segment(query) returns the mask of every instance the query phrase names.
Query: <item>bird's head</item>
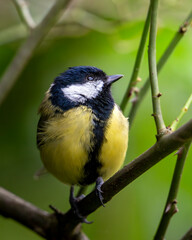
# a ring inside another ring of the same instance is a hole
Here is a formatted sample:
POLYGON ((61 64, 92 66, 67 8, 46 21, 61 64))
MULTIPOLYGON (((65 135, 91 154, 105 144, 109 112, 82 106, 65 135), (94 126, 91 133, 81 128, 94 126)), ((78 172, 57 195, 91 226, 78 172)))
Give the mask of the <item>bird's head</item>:
POLYGON ((110 94, 110 88, 112 83, 123 77, 123 75, 114 75, 108 76, 101 70, 95 67, 85 66, 80 66, 76 67, 72 67, 63 73, 58 76, 53 83, 50 88, 50 92, 53 104, 59 106, 63 99, 65 99, 65 103, 69 104, 70 103, 76 105, 82 104, 86 104, 87 102, 94 101, 100 97, 100 96, 104 97, 110 94))

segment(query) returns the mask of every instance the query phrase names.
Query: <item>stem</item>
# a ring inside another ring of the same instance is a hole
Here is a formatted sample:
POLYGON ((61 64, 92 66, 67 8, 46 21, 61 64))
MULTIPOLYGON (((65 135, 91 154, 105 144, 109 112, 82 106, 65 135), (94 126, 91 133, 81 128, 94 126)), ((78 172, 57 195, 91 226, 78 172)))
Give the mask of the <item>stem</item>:
POLYGON ((188 110, 188 109, 190 106, 192 102, 192 94, 191 94, 186 103, 182 109, 180 114, 179 115, 176 119, 177 120, 174 120, 170 127, 173 131, 175 130, 178 124, 184 115, 188 110))
POLYGON ((42 41, 46 35, 57 21, 61 14, 63 9, 68 10, 69 6, 70 6, 71 0, 57 0, 50 10, 39 25, 34 29, 26 40, 22 45, 18 51, 16 55, 6 70, 4 74, 0 83, 0 106, 14 85, 23 70, 32 57, 34 52, 37 47, 42 41))
MULTIPOLYGON (((166 49, 162 56, 158 62, 157 67, 157 72, 159 73, 164 66, 167 61, 175 49, 177 45, 183 37, 187 31, 189 26, 192 19, 192 10, 190 13, 184 22, 184 23, 179 29, 166 49)), ((135 101, 129 113, 129 122, 131 128, 135 116, 138 109, 150 86, 150 82, 149 77, 148 77, 144 85, 141 89, 137 97, 137 101, 135 101)))
POLYGON ((146 44, 147 37, 149 29, 151 13, 151 5, 149 5, 147 17, 145 23, 143 30, 142 35, 140 42, 139 48, 137 54, 133 70, 129 84, 127 89, 125 93, 122 101, 120 105, 121 110, 124 112, 127 104, 131 96, 133 91, 132 90, 135 85, 136 85, 139 72, 141 63, 143 58, 144 49, 146 44))
POLYGON ((154 238, 156 240, 163 240, 167 229, 170 222, 171 218, 178 210, 176 205, 177 203, 176 199, 178 192, 182 174, 186 158, 190 147, 191 141, 190 141, 181 148, 179 150, 177 154, 178 154, 178 156, 174 172, 171 185, 168 196, 167 200, 162 217, 158 228, 156 234, 154 238))
POLYGON ((36 25, 31 15, 29 10, 28 5, 25 0, 13 0, 14 3, 20 17, 22 21, 25 25, 27 28, 31 30, 35 28, 36 25))
POLYGON ((155 120, 157 132, 157 136, 159 137, 165 133, 165 125, 163 120, 162 111, 161 113, 160 99, 161 93, 160 95, 158 84, 157 70, 156 65, 156 42, 157 24, 157 20, 158 4, 158 0, 151 0, 151 10, 152 8, 151 17, 151 21, 149 39, 149 53, 148 57, 149 63, 149 68, 150 78, 152 97, 153 111, 153 115, 155 120))

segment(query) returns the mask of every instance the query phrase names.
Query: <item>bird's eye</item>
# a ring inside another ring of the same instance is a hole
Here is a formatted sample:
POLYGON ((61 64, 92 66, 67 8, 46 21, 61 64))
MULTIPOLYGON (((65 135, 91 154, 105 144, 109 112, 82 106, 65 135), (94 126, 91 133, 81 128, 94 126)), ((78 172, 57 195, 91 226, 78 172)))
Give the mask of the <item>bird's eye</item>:
POLYGON ((88 76, 87 79, 89 81, 93 81, 94 79, 94 77, 92 76, 88 76))

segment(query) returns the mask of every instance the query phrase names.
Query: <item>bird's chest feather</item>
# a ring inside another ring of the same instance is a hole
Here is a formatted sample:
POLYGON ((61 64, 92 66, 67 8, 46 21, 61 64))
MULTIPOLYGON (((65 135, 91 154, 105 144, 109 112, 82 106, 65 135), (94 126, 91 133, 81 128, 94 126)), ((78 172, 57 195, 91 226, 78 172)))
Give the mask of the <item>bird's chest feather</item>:
POLYGON ((85 106, 81 106, 70 110, 63 114, 50 119, 45 123, 43 128, 39 132, 39 138, 42 139, 42 145, 40 141, 40 151, 42 160, 45 166, 48 170, 50 172, 63 182, 70 184, 75 184, 79 183, 85 185, 89 184, 94 182, 99 175, 105 179, 106 179, 113 175, 121 166, 124 160, 127 148, 128 134, 128 122, 119 110, 117 106, 115 105, 107 121, 101 121, 93 114, 92 110, 85 106))
POLYGON ((39 134, 43 134, 43 142, 45 143, 40 146, 40 151, 42 160, 46 168, 54 175, 62 181, 66 183, 72 184, 76 184, 82 177, 83 173, 83 168, 85 164, 88 160, 89 154, 94 144, 92 140, 93 138, 93 119, 95 118, 91 110, 84 106, 72 109, 66 112, 61 116, 55 117, 51 119, 44 125, 44 129, 39 134))
POLYGON ((123 115, 121 111, 119 110, 117 105, 115 105, 110 117, 107 122, 105 129, 105 133, 103 143, 100 152, 99 157, 99 161, 100 161, 102 166, 100 170, 99 171, 99 175, 103 177, 105 179, 107 179, 120 169, 124 161, 127 149, 128 143, 128 121, 123 115))

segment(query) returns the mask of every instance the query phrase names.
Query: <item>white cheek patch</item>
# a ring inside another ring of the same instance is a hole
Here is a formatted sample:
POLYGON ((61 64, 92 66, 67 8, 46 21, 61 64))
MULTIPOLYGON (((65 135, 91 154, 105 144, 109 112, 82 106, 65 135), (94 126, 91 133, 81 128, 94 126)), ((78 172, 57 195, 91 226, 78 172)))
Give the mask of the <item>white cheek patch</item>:
POLYGON ((68 87, 60 89, 63 91, 65 97, 69 98, 72 101, 76 102, 85 103, 87 99, 95 99, 102 90, 104 82, 100 80, 97 81, 89 82, 82 84, 77 84, 71 85, 68 87))

